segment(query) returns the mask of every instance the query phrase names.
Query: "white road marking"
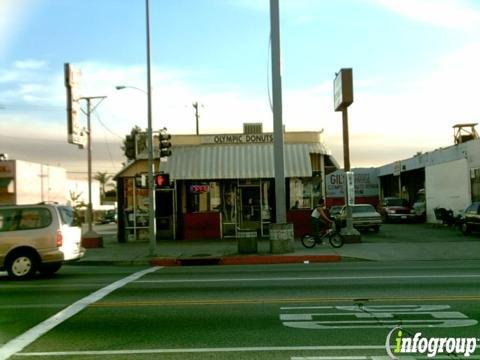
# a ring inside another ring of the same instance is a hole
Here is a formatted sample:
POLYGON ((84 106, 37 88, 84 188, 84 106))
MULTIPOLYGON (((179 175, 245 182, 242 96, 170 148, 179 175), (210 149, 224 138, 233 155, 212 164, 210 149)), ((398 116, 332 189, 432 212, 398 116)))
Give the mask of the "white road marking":
POLYGON ((42 322, 15 338, 11 340, 0 348, 0 360, 4 360, 17 353, 46 333, 63 322, 74 316, 84 309, 88 306, 100 300, 114 291, 140 278, 145 275, 160 269, 160 267, 152 267, 138 272, 137 272, 113 283, 79 300, 46 320, 42 322))
POLYGON ((121 350, 89 351, 76 351, 54 352, 41 352, 17 353, 16 356, 30 357, 33 356, 93 356, 121 355, 150 354, 170 354, 193 353, 218 353, 251 352, 270 352, 301 351, 325 351, 329 350, 333 351, 346 350, 376 350, 385 349, 385 345, 377 346, 360 345, 358 346, 294 346, 272 347, 239 347, 217 348, 195 348, 173 349, 143 349, 121 350))
MULTIPOLYGON (((390 356, 357 356, 359 357, 353 356, 352 357, 346 356, 308 356, 304 357, 300 356, 291 357, 291 360, 358 360, 391 360, 390 356)), ((404 360, 432 359, 426 356, 419 357, 409 356, 402 356, 401 359, 404 360)), ((441 356, 437 355, 434 359, 452 359, 452 357, 447 355, 445 356, 441 356)), ((480 359, 480 356, 471 356, 467 359, 480 359)))
POLYGON ((294 356, 296 357, 291 357, 291 360, 368 360, 372 358, 370 358, 366 356, 314 356, 302 357, 294 356))
POLYGON ((480 274, 452 274, 438 275, 431 274, 433 275, 386 275, 364 276, 330 276, 308 277, 283 277, 261 278, 223 278, 201 279, 171 279, 149 280, 143 280, 135 281, 135 283, 163 283, 167 284, 174 283, 204 283, 237 282, 282 281, 296 281, 303 280, 301 281, 318 280, 333 280, 337 281, 346 280, 373 280, 390 279, 394 280, 405 279, 435 279, 456 278, 454 279, 463 278, 480 278, 480 274))

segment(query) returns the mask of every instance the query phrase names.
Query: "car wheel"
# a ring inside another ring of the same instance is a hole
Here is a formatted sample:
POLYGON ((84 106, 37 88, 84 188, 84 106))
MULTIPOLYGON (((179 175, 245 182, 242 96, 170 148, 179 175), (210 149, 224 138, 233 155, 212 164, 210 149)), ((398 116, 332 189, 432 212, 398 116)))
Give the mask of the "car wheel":
POLYGON ((7 262, 7 271, 10 277, 16 279, 27 279, 32 277, 36 273, 38 265, 37 255, 31 251, 23 251, 21 252, 17 252, 9 256, 7 262))
POLYGON ((465 222, 461 224, 461 230, 464 235, 469 235, 471 232, 471 230, 467 223, 465 223, 465 222))
POLYGON ((41 273, 45 275, 50 276, 54 274, 61 268, 62 264, 61 262, 57 263, 52 263, 42 264, 39 270, 40 272, 41 273))
POLYGON ((378 233, 380 228, 380 226, 373 226, 372 229, 375 233, 378 233))
POLYGON ((386 214, 382 214, 381 219, 382 217, 382 222, 384 223, 388 223, 388 216, 386 214))

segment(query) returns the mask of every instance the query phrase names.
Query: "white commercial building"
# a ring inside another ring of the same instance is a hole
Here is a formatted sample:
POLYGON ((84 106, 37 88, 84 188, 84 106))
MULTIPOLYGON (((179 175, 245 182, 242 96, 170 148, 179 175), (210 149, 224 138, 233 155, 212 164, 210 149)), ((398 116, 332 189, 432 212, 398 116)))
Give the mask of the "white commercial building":
POLYGON ((379 168, 379 173, 382 196, 400 196, 412 202, 418 190, 425 188, 427 222, 435 222, 434 208, 440 207, 453 210, 455 214, 459 213, 474 201, 480 201, 480 139, 475 139, 466 142, 424 153, 420 153, 411 158, 388 164, 379 168))
MULTIPOLYGON (((67 172, 64 168, 18 160, 0 160, 0 204, 31 204, 43 202, 53 202, 74 205, 82 203, 88 204, 88 181, 84 179, 67 179, 67 172)), ((92 182, 92 205, 95 210, 100 208, 100 183, 96 180, 92 182)))

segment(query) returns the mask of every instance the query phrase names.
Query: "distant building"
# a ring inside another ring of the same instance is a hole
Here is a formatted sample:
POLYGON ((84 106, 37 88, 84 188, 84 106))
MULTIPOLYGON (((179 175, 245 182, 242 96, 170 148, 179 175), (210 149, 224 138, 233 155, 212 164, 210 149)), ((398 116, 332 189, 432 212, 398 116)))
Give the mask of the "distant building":
POLYGON ((66 187, 67 179, 66 170, 62 168, 19 160, 4 160, 0 162, 0 204, 27 204, 43 202, 51 202, 66 203, 66 187))
POLYGON ((457 213, 463 210, 474 201, 480 201, 480 139, 474 139, 447 147, 424 153, 420 153, 410 158, 394 162, 383 166, 378 169, 382 197, 393 196, 401 197, 413 203, 420 190, 424 188, 427 222, 435 222, 434 208, 439 207, 450 209, 457 213))
MULTIPOLYGON (((43 202, 54 202, 73 205, 83 202, 88 204, 88 181, 84 179, 67 179, 67 172, 64 168, 18 160, 9 160, 3 157, 0 161, 0 204, 31 204, 43 202)), ((100 183, 96 180, 92 182, 92 205, 94 209, 100 208, 100 183)))

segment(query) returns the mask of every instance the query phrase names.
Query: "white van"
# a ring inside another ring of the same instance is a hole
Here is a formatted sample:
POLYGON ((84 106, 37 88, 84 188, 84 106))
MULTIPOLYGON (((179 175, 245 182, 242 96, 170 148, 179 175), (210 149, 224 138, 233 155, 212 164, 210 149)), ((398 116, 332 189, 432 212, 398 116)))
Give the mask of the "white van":
POLYGON ((73 216, 73 209, 69 207, 55 204, 38 204, 36 205, 0 205, 0 270, 6 270, 12 278, 20 279, 32 277, 38 271, 48 275, 56 273, 65 261, 79 260, 84 254, 86 250, 81 247, 81 228, 72 226, 73 216))

